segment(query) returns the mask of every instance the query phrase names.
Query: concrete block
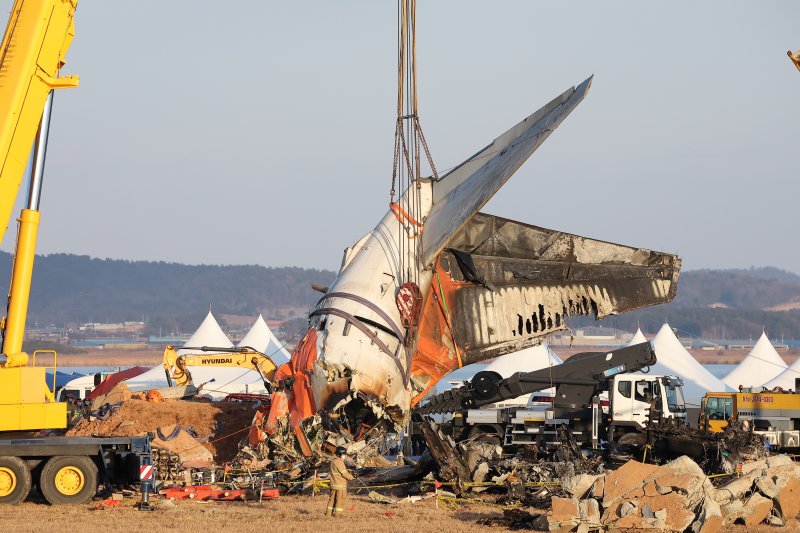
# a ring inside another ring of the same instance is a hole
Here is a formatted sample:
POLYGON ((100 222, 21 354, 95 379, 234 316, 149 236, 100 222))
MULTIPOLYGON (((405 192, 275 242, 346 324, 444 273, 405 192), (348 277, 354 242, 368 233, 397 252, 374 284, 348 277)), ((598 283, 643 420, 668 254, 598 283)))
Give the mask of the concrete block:
POLYGON ((607 474, 605 478, 604 494, 602 503, 603 507, 607 507, 615 501, 623 498, 623 496, 640 486, 658 467, 654 465, 643 464, 633 460, 627 462, 618 469, 607 474))
POLYGON ((746 527, 753 527, 763 522, 771 512, 773 505, 772 500, 764 497, 759 494, 754 494, 747 502, 745 505, 745 514, 744 518, 746 527))
POLYGON ((796 518, 800 511, 800 479, 793 477, 787 479, 779 488, 779 493, 775 500, 776 506, 785 521, 796 518))

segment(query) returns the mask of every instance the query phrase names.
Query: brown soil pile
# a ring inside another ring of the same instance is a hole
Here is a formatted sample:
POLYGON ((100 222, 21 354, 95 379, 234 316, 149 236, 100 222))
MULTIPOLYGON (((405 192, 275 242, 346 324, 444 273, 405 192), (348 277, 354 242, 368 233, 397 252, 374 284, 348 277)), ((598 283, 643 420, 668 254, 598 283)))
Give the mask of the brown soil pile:
POLYGON ((204 444, 213 455, 217 463, 229 462, 238 452, 238 443, 245 437, 254 415, 253 407, 247 404, 233 403, 215 403, 196 401, 174 400, 161 403, 153 403, 142 400, 131 399, 123 403, 120 409, 106 420, 83 420, 76 426, 68 431, 66 435, 77 436, 136 436, 155 431, 159 428, 177 424, 184 428, 193 427, 200 437, 209 437, 209 442, 204 444))

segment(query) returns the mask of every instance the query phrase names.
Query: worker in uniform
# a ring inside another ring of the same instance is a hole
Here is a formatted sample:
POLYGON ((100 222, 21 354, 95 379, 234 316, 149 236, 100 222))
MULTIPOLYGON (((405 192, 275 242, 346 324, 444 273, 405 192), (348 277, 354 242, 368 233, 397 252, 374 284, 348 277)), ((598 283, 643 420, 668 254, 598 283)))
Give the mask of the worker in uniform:
POLYGON ((347 490, 348 480, 355 479, 348 470, 343 459, 346 453, 346 449, 342 446, 336 447, 335 456, 330 462, 330 495, 325 514, 335 516, 343 514, 347 495, 347 490))

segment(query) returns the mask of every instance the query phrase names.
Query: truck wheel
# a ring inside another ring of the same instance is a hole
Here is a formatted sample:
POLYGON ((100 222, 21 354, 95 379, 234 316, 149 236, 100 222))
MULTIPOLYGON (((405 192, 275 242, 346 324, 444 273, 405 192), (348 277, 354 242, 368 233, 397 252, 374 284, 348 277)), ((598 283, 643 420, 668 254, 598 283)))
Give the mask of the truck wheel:
POLYGON ((32 484, 32 479, 31 474, 26 462, 17 457, 11 456, 0 456, 0 504, 16 504, 22 502, 29 494, 32 484))
POLYGON ((56 456, 49 459, 45 464, 41 472, 39 485, 42 493, 46 500, 52 505, 65 504, 82 504, 87 502, 96 494, 97 486, 98 468, 92 460, 84 456, 56 456))

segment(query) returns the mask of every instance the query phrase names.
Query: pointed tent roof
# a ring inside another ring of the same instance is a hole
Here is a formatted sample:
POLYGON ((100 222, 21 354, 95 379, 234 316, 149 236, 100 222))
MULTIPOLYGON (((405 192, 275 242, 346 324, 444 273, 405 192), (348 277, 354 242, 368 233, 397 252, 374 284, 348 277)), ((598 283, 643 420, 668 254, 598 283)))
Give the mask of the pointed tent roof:
POLYGON ((781 387, 787 390, 797 390, 795 383, 796 378, 800 378, 800 358, 798 358, 782 372, 777 376, 771 380, 763 384, 764 388, 771 389, 777 387, 781 387))
MULTIPOLYGON (((198 328, 186 342, 183 347, 190 347, 197 348, 205 346, 232 348, 233 344, 228 338, 221 328, 210 310, 198 328)), ((193 353, 198 353, 198 350, 187 350, 183 348, 177 351, 178 355, 183 355, 193 353)))
POLYGON ((677 338, 669 325, 665 323, 651 342, 659 362, 650 369, 651 373, 677 376, 683 378, 684 382, 683 390, 687 407, 697 407, 705 393, 710 391, 721 392, 732 390, 707 370, 688 352, 677 338))
POLYGON ((508 378, 513 374, 517 372, 528 372, 543 369, 549 366, 561 364, 563 362, 556 353, 551 350, 547 344, 543 342, 541 345, 527 348, 517 352, 506 354, 497 358, 483 370, 496 372, 504 378, 508 378))
MULTIPOLYGON (((764 332, 748 354, 722 381, 733 389, 737 389, 741 385, 745 387, 758 387, 778 376, 787 368, 787 364, 783 361, 764 332)), ((792 379, 792 387, 795 380, 792 379)))
POLYGON ((631 346, 643 343, 648 342, 640 328, 636 328, 638 329, 632 338, 626 346, 631 346))
POLYGON ((275 336, 263 318, 264 317, 260 314, 253 325, 247 333, 237 345, 237 347, 243 347, 248 346, 265 354, 271 358, 277 365, 283 364, 289 360, 290 354, 283 348, 283 344, 275 336))

